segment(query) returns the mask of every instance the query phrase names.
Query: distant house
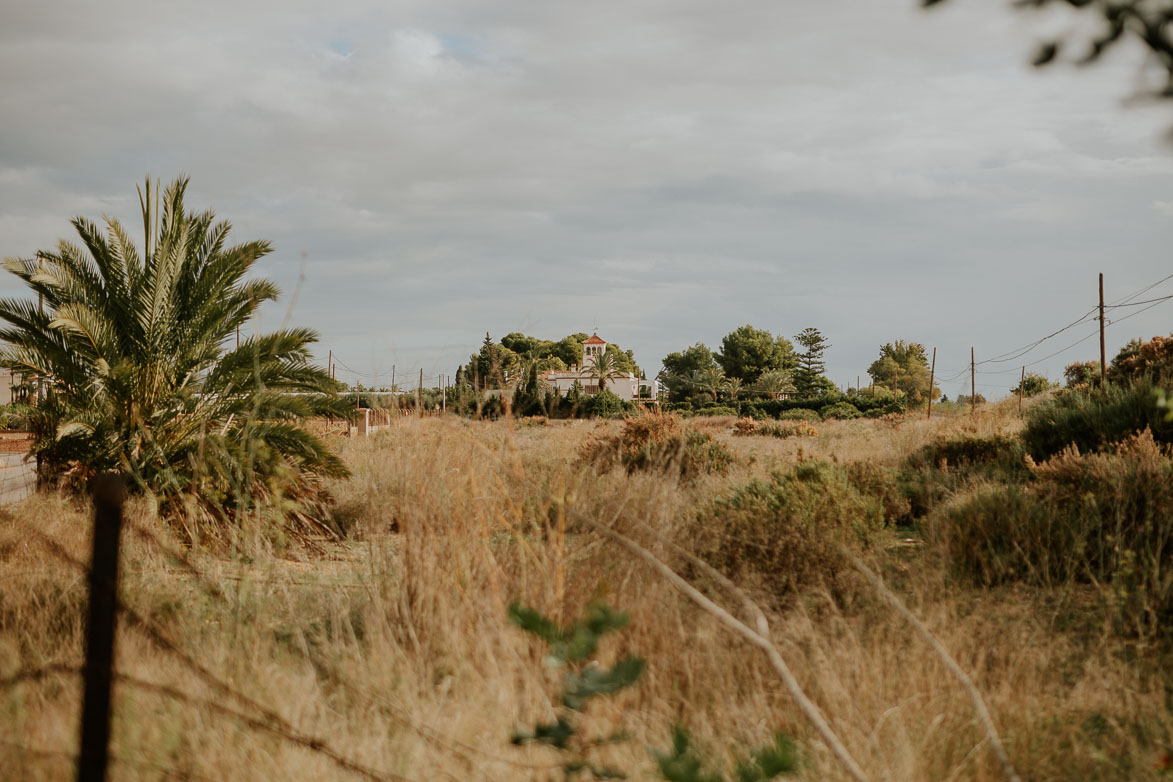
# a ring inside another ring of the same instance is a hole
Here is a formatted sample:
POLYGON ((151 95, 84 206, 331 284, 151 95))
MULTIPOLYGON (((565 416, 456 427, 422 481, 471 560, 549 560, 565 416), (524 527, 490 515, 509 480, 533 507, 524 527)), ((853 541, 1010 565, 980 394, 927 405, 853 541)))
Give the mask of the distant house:
MULTIPOLYGON (((585 394, 594 394, 600 391, 597 379, 590 377, 589 368, 592 364, 594 357, 605 353, 609 344, 595 333, 583 342, 583 365, 570 367, 564 370, 548 370, 542 377, 551 388, 556 388, 563 395, 567 395, 577 381, 585 394)), ((606 388, 624 401, 630 401, 642 397, 656 397, 656 381, 640 379, 637 373, 627 372, 623 377, 613 378, 606 381, 606 388)))

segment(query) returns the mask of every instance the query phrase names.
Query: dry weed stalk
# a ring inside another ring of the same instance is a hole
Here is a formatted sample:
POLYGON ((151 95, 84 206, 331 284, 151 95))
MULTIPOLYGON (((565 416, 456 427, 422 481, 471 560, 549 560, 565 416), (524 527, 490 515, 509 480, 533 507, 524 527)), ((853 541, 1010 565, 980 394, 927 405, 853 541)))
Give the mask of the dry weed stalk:
POLYGON ((882 580, 857 557, 846 548, 841 546, 843 553, 865 577, 877 592, 899 613, 909 621, 942 662, 958 680, 967 693, 977 714, 1007 782, 1021 782, 1005 750, 984 700, 971 679, 939 641, 916 615, 884 584, 882 580))
MULTIPOLYGON (((660 559, 635 541, 612 528, 588 518, 580 516, 583 522, 619 543, 645 561, 703 610, 762 650, 804 715, 827 744, 838 761, 857 782, 867 782, 868 777, 831 728, 821 711, 806 695, 778 650, 769 637, 745 624, 707 597, 660 559)), ((753 612, 757 614, 759 627, 765 623, 764 615, 759 609, 753 612)), ((750 602, 748 597, 742 593, 744 600, 750 602)))

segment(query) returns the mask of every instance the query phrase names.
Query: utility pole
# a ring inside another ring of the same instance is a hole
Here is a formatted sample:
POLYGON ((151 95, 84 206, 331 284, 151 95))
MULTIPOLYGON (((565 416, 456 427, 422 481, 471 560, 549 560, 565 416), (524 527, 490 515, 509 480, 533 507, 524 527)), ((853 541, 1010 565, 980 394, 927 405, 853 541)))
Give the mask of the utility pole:
POLYGON ((417 415, 422 416, 422 392, 423 372, 422 367, 419 371, 419 378, 417 386, 416 401, 417 415))
POLYGON ((931 413, 933 397, 933 388, 935 376, 935 363, 936 347, 933 348, 932 361, 930 375, 930 383, 928 393, 927 421, 931 419, 931 413))
POLYGON ((356 378, 356 410, 360 409, 360 399, 361 383, 356 378))
POLYGON ((391 389, 394 394, 395 391, 395 379, 396 367, 393 363, 392 372, 392 380, 391 389))
POLYGON ((1022 368, 1022 372, 1020 382, 1018 398, 1018 411, 1021 415, 1022 407, 1022 401, 1025 391, 1024 385, 1025 383, 1025 364, 1022 368))
POLYGON ((975 370, 976 366, 974 358, 974 349, 971 345, 971 415, 976 412, 976 374, 975 370))
POLYGON ((333 379, 333 367, 332 350, 330 350, 328 360, 328 373, 331 379, 333 379))
POLYGON ((441 413, 446 412, 446 381, 443 375, 441 374, 438 380, 441 391, 441 413))
POLYGON ((1106 385, 1106 354, 1105 349, 1104 284, 1103 273, 1099 273, 1099 324, 1100 346, 1101 386, 1106 385))

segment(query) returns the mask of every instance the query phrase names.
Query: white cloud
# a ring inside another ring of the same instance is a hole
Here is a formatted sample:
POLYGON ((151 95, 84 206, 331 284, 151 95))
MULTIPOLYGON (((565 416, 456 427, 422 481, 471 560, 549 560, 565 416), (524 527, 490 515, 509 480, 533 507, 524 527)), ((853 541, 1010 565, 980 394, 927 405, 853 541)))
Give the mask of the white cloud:
POLYGON ((305 252, 310 279, 298 311, 338 353, 451 371, 489 329, 498 335, 529 324, 551 338, 599 324, 647 364, 698 339, 712 343, 745 320, 787 335, 814 324, 831 335, 839 380, 863 371, 879 343, 899 336, 935 342, 949 355, 978 340, 995 353, 1083 308, 1088 278, 1111 256, 1120 288, 1163 276, 1173 162, 1157 137, 1173 119, 1164 111, 1123 108, 1137 60, 1131 53, 1090 69, 1035 72, 1024 65, 1035 39, 1025 15, 979 3, 951 3, 939 13, 919 13, 905 0, 829 0, 816 4, 642 0, 619 4, 373 2, 205 3, 197 15, 170 5, 116 0, 98 6, 78 1, 9 8, 0 35, 0 110, 7 119, 0 151, 0 255, 26 255, 64 235, 68 215, 112 213, 134 219, 133 185, 144 173, 193 175, 192 198, 234 221, 239 238, 265 236, 278 246, 263 268, 291 291, 305 252))

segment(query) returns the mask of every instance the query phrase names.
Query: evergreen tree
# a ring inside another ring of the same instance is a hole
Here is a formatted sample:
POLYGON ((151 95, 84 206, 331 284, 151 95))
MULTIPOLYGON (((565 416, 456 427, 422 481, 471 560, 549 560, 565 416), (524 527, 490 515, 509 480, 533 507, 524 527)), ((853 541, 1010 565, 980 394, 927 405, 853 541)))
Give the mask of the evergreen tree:
POLYGON ((825 369, 823 355, 830 345, 826 338, 816 328, 808 327, 795 337, 795 342, 804 349, 797 355, 797 366, 793 375, 796 391, 802 396, 815 396, 824 391, 827 384, 822 382, 825 369))

